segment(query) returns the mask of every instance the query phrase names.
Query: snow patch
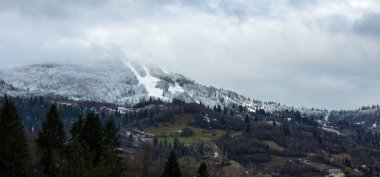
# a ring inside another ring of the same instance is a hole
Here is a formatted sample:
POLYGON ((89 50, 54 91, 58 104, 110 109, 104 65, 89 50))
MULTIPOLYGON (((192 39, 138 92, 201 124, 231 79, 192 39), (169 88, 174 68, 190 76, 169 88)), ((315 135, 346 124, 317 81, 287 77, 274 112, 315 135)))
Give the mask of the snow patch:
POLYGON ((163 98, 163 90, 159 88, 156 87, 157 84, 160 80, 158 78, 151 76, 149 71, 144 65, 143 68, 146 72, 146 76, 144 77, 141 76, 132 65, 131 63, 127 63, 127 65, 132 71, 136 76, 140 84, 144 85, 148 93, 148 96, 151 97, 159 98, 163 98))
POLYGON ((330 114, 327 114, 324 118, 324 120, 328 122, 329 120, 329 118, 330 114))
POLYGON ((204 117, 204 118, 206 121, 206 122, 210 123, 211 121, 209 117, 208 118, 208 114, 207 113, 204 117))
POLYGON ((365 124, 365 121, 361 121, 363 122, 357 122, 356 125, 361 125, 365 124))
POLYGON ((247 108, 249 112, 254 113, 257 111, 251 108, 247 108))
POLYGON ((168 90, 170 90, 168 91, 174 94, 175 93, 182 93, 186 91, 181 87, 181 86, 176 83, 175 84, 174 88, 173 86, 170 86, 168 90))
POLYGON ((128 108, 124 107, 118 107, 118 111, 122 114, 124 114, 128 112, 128 108))
POLYGON ((338 131, 332 128, 323 127, 322 129, 326 131, 336 133, 338 135, 340 135, 343 134, 338 131))
POLYGON ((226 96, 223 96, 226 101, 231 102, 237 104, 238 104, 236 101, 226 96))

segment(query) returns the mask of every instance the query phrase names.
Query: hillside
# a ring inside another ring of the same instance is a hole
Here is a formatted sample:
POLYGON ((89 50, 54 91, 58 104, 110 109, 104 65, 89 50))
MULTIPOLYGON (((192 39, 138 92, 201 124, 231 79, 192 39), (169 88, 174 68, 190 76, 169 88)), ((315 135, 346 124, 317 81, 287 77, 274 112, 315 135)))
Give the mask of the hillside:
MULTIPOLYGON (((380 135, 346 121, 330 122, 328 126, 333 126, 339 133, 333 132, 320 123, 325 117, 308 115, 292 110, 278 111, 274 113, 259 111, 255 113, 237 108, 225 110, 211 109, 199 104, 176 101, 172 103, 166 103, 152 100, 131 108, 127 108, 112 104, 93 102, 71 101, 64 98, 34 97, 26 99, 19 97, 11 98, 29 134, 36 136, 52 102, 57 103, 58 109, 69 138, 69 130, 76 121, 80 115, 87 115, 92 112, 99 114, 102 123, 112 120, 119 129, 120 148, 127 163, 127 173, 138 175, 141 171, 140 162, 151 163, 151 168, 145 173, 154 174, 159 172, 169 150, 173 149, 178 156, 181 168, 187 176, 191 176, 200 162, 207 162, 210 166, 214 175, 223 177, 227 175, 235 177, 268 175, 275 176, 323 176, 330 169, 341 169, 350 176, 362 176, 366 174, 376 174, 380 156, 379 149, 380 135), (151 154, 148 158, 145 154, 151 154)), ((0 104, 4 99, 0 97, 0 104)))
MULTIPOLYGON (((280 110, 294 109, 291 107, 272 102, 264 102, 248 98, 235 92, 210 86, 203 85, 180 74, 172 73, 153 67, 148 67, 135 62, 127 62, 114 60, 96 63, 91 63, 86 66, 72 65, 46 64, 40 64, 10 68, 0 70, 0 94, 4 95, 5 93, 12 96, 28 97, 33 96, 55 96, 64 97, 74 101, 92 101, 116 104, 122 106, 131 106, 152 97, 166 102, 170 102, 174 99, 182 100, 188 103, 200 103, 212 107, 219 105, 223 107, 233 107, 242 106, 251 111, 255 111, 258 109, 263 109, 268 112, 280 110)), ((326 114, 326 111, 316 109, 294 108, 303 113, 314 114, 326 114)))
POLYGON ((122 105, 132 105, 137 103, 143 99, 147 100, 151 97, 159 98, 163 100, 170 101, 174 98, 179 98, 187 102, 201 102, 211 106, 219 104, 249 103, 248 99, 233 92, 201 85, 179 74, 165 72, 157 68, 151 68, 135 63, 127 63, 120 61, 108 61, 103 63, 99 63, 87 66, 47 64, 34 65, 5 69, 0 72, 0 89, 2 94, 6 93, 13 96, 34 96, 57 95, 77 101, 92 101, 112 103, 122 105))

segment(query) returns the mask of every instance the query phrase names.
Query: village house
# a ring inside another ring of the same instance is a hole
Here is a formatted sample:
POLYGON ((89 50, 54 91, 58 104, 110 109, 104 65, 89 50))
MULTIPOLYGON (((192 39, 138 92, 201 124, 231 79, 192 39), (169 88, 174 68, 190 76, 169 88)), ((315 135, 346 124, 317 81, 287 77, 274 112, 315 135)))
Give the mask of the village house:
POLYGON ((345 177, 345 174, 339 169, 329 169, 329 175, 324 176, 326 177, 345 177))

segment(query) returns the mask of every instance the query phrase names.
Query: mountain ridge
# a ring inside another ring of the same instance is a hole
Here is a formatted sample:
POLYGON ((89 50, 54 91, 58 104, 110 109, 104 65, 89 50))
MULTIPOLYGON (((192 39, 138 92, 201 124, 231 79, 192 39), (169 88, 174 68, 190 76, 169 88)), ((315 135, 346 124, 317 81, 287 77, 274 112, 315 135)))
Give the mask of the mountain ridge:
MULTIPOLYGON (((1 91, 10 95, 23 95, 27 94, 36 95, 42 95, 51 93, 63 96, 67 96, 71 99, 76 100, 101 101, 125 105, 124 101, 118 101, 115 99, 104 99, 102 94, 97 95, 100 99, 88 95, 93 95, 94 90, 87 85, 97 86, 95 89, 102 89, 98 86, 106 86, 105 84, 112 84, 104 89, 110 91, 112 95, 119 95, 121 97, 135 97, 133 99, 152 96, 159 98, 175 98, 175 92, 184 92, 182 87, 187 86, 194 86, 207 87, 199 84, 179 74, 165 72, 157 68, 148 68, 142 65, 134 63, 130 63, 112 62, 100 67, 56 64, 36 64, 4 69, 0 71, 1 91), (149 95, 149 89, 153 89, 151 85, 148 90, 146 84, 154 84, 153 88, 161 89, 164 94, 172 93, 173 95, 162 96, 157 94, 149 95), (154 79, 153 83, 141 82, 141 80, 147 77, 146 72, 151 73, 148 79, 154 79), (70 92, 80 92, 75 95, 70 93, 67 87, 76 88, 70 92), (128 89, 132 89, 135 93, 127 95, 128 89), (116 92, 110 88, 124 89, 116 92), (62 90, 57 86, 63 86, 62 90), (98 85, 92 85, 98 82, 98 85), (87 93, 82 92, 87 91, 87 93)), ((126 99, 127 103, 135 103, 139 100, 126 99)), ((242 96, 230 91, 226 91, 242 98, 242 96)), ((186 93, 191 95, 191 90, 187 88, 186 93)), ((219 90, 209 86, 208 88, 212 90, 219 90)))
POLYGON ((274 102, 263 102, 251 99, 232 91, 203 85, 178 73, 172 73, 161 69, 157 67, 149 67, 133 61, 127 61, 113 60, 94 63, 89 63, 87 66, 71 64, 63 64, 47 63, 28 65, 0 70, 0 93, 15 96, 27 97, 28 96, 36 96, 55 95, 65 97, 75 101, 93 101, 117 104, 124 106, 131 106, 151 97, 158 98, 167 102, 177 99, 190 103, 190 102, 201 103, 207 106, 212 107, 219 105, 223 107, 236 107, 241 105, 249 111, 254 112, 259 109, 271 112, 278 110, 285 110, 298 109, 301 113, 316 114, 326 114, 325 110, 314 109, 296 108, 279 104, 274 102))
MULTIPOLYGON (((166 118, 171 117, 165 114, 165 108, 169 112, 183 114, 184 108, 175 104, 169 104, 163 103, 178 99, 190 103, 203 103, 186 105, 202 108, 192 116, 207 128, 223 130, 223 123, 228 127, 240 127, 240 131, 244 130, 246 123, 252 126, 255 132, 251 136, 246 132, 245 139, 235 138, 228 148, 233 149, 236 145, 256 138, 268 143, 268 137, 272 137, 271 141, 278 143, 284 142, 290 136, 279 133, 290 127, 292 136, 288 142, 296 143, 299 148, 301 144, 308 144, 308 148, 321 147, 336 148, 335 143, 339 144, 353 141, 352 146, 361 141, 361 137, 371 138, 377 141, 377 136, 380 111, 380 106, 364 107, 356 111, 333 111, 303 108, 295 108, 272 102, 263 102, 247 98, 235 92, 203 85, 180 74, 173 73, 131 62, 112 62, 89 66, 49 64, 40 64, 24 66, 0 71, 0 94, 8 94, 12 96, 31 97, 30 101, 15 98, 17 104, 20 108, 24 118, 24 122, 30 132, 34 132, 40 128, 40 111, 34 112, 29 110, 42 110, 38 102, 45 104, 45 108, 56 99, 31 98, 36 96, 57 95, 65 98, 60 101, 56 102, 66 115, 81 114, 88 112, 94 112, 98 114, 105 120, 111 119, 117 121, 120 126, 123 122, 140 128, 144 128, 161 123, 163 119, 149 119, 149 109, 153 110, 162 108, 162 117, 166 118), (157 105, 151 102, 150 97, 158 98, 164 101, 157 105), (145 115, 146 119, 140 122, 133 120, 139 115, 145 115), (227 107, 231 114, 224 113, 218 105, 227 107), (140 107, 128 108, 136 103, 143 103, 140 107), (28 104, 23 101, 30 103, 28 110, 24 109, 28 104), (247 123, 246 117, 254 123, 247 123), (85 103, 92 100, 97 103, 85 103), (113 103, 113 105, 103 105, 106 103, 113 103), (211 112, 201 112, 207 109, 211 112), (319 145, 325 142, 324 146, 319 145), (298 137, 302 133, 302 138, 298 137), (278 139, 279 134, 282 138, 278 139)), ((71 124, 76 118, 70 117, 66 119, 67 126, 71 124)), ((273 155, 270 149, 266 148, 265 152, 273 155)), ((124 127, 123 131, 128 131, 128 127, 124 127)), ((290 147, 283 144, 283 147, 291 149, 290 147)), ((338 152, 346 152, 345 149, 338 152)), ((130 138, 130 135, 123 138, 130 138)), ((370 141, 364 140, 367 144, 370 141)))

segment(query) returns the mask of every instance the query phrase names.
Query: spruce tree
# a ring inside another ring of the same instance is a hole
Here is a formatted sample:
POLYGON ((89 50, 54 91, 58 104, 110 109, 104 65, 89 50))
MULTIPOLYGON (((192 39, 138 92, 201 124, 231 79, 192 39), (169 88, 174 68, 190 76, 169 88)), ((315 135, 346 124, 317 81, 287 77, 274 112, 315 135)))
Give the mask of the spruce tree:
POLYGON ((118 132, 118 128, 116 128, 113 122, 109 121, 110 122, 107 122, 103 130, 103 135, 102 133, 103 141, 101 155, 99 159, 99 163, 97 164, 95 172, 95 176, 102 177, 120 177, 123 171, 122 164, 122 159, 121 159, 119 150, 117 149, 119 145, 118 136, 117 137, 118 132))
POLYGON ((102 149, 103 139, 102 141, 103 134, 99 116, 94 114, 95 113, 89 113, 83 126, 83 128, 80 137, 81 142, 82 142, 86 143, 89 148, 90 151, 93 155, 93 165, 96 166, 99 161, 100 156, 102 151, 102 149))
POLYGON ((11 101, 6 98, 4 104, 0 111, 0 173, 0 177, 8 177, 12 176, 17 177, 23 177, 28 176, 28 162, 29 158, 28 155, 28 151, 24 129, 24 128, 14 106, 11 101))
POLYGON ((246 115, 245 118, 246 127, 246 131, 248 134, 251 130, 250 125, 250 120, 248 115, 246 115))
POLYGON ((100 160, 97 169, 103 169, 102 171, 104 172, 102 176, 107 177, 107 176, 112 177, 116 177, 121 176, 123 169, 122 158, 121 160, 120 153, 121 153, 118 149, 119 144, 118 135, 118 128, 116 128, 114 122, 110 121, 105 124, 105 126, 103 130, 103 144, 102 155, 100 156, 100 160))
POLYGON ((157 137, 155 135, 153 138, 153 145, 156 146, 157 146, 159 142, 157 137))
POLYGON ((81 115, 80 115, 78 119, 72 126, 70 130, 71 135, 73 140, 76 139, 80 138, 81 135, 83 130, 84 122, 84 121, 81 115))
POLYGON ((52 177, 58 176, 61 174, 64 160, 63 155, 65 148, 66 137, 62 120, 59 117, 58 109, 56 104, 52 104, 48 113, 45 121, 42 125, 42 127, 39 132, 39 136, 37 140, 37 146, 41 154, 41 159, 40 163, 43 167, 43 171, 47 176, 52 177))
POLYGON ((115 149, 108 146, 109 147, 104 148, 100 157, 99 162, 96 167, 94 175, 96 177, 120 177, 122 174, 123 170, 121 160, 122 160, 118 153, 115 149))
POLYGON ((181 177, 181 172, 179 168, 179 166, 176 155, 175 155, 174 151, 171 151, 170 155, 167 162, 166 163, 164 171, 162 175, 162 177, 181 177))
POLYGON ((207 165, 203 162, 202 162, 199 167, 197 173, 196 177, 208 177, 210 176, 208 172, 207 165))
POLYGON ((72 140, 72 141, 68 148, 68 155, 67 172, 68 176, 73 177, 81 177, 90 176, 92 168, 91 163, 92 165, 92 158, 89 150, 87 145, 86 144, 81 142, 76 138, 72 140))
POLYGON ((90 152, 88 145, 81 139, 84 125, 84 121, 81 115, 80 115, 78 119, 72 126, 70 130, 71 136, 71 142, 69 146, 68 147, 68 161, 67 168, 68 176, 76 177, 89 176, 90 176, 92 167, 92 159, 93 161, 92 155, 90 152))
POLYGON ((106 123, 104 128, 103 131, 103 146, 109 146, 113 148, 115 148, 119 145, 117 133, 118 133, 118 128, 116 128, 114 122, 110 121, 106 123))
POLYGON ((85 121, 80 117, 77 122, 73 124, 71 131, 72 135, 72 143, 69 150, 70 160, 77 165, 70 165, 69 170, 71 172, 71 176, 86 176, 86 174, 91 174, 91 176, 108 177, 120 177, 123 171, 122 164, 122 160, 119 152, 117 148, 119 145, 118 136, 118 128, 116 128, 113 122, 106 122, 104 129, 100 122, 100 118, 93 113, 89 113, 85 121))

